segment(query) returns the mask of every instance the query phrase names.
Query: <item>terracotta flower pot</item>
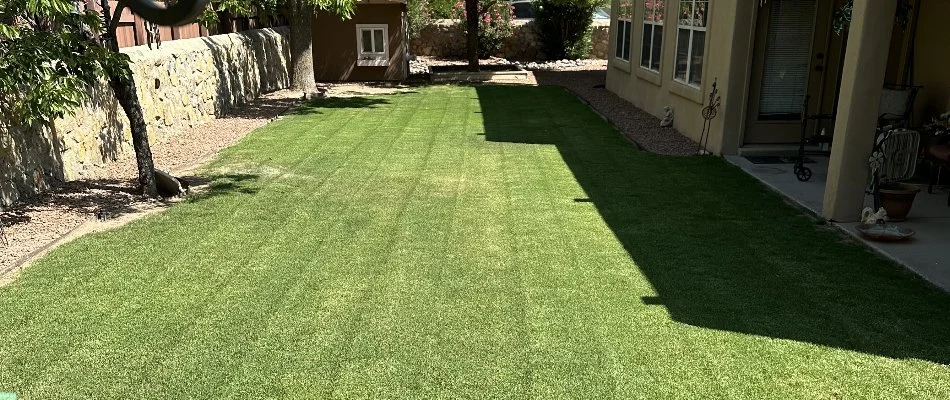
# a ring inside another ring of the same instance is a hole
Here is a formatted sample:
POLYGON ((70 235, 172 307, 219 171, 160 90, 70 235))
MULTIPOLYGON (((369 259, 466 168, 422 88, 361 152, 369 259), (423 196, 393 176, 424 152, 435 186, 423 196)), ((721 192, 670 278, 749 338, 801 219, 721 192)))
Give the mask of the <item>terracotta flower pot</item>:
POLYGON ((889 220, 894 221, 904 221, 910 211, 916 196, 920 189, 916 186, 903 183, 891 183, 881 186, 879 190, 881 202, 883 207, 887 212, 889 220))

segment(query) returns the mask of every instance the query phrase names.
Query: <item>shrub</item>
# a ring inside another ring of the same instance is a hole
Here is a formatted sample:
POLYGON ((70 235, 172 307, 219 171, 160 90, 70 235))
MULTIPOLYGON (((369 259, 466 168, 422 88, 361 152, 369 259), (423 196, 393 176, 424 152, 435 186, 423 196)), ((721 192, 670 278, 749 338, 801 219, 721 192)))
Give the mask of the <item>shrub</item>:
POLYGON ((453 8, 456 4, 456 0, 428 0, 428 7, 431 12, 431 17, 439 19, 448 19, 453 18, 453 8))
MULTIPOLYGON (((486 58, 499 54, 505 40, 513 35, 512 17, 513 13, 510 2, 491 0, 479 0, 479 29, 478 33, 479 45, 479 58, 486 58)), ((459 0, 452 10, 452 18, 459 20, 457 24, 463 35, 467 35, 466 17, 464 0, 459 0)))
POLYGON ((535 0, 535 23, 544 53, 550 59, 569 59, 586 58, 591 50, 591 36, 592 16, 595 10, 602 2, 595 0, 535 0))
POLYGON ((407 4, 408 12, 407 22, 408 26, 409 36, 411 38, 415 36, 432 21, 432 14, 430 9, 428 0, 408 0, 407 4))

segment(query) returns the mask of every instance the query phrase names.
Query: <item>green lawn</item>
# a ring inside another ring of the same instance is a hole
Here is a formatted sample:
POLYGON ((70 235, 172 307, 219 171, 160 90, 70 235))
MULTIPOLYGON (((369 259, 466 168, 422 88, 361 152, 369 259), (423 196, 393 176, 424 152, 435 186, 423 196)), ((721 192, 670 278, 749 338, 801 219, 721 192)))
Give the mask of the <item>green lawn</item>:
POLYGON ((215 179, 212 192, 118 230, 88 236, 57 249, 0 291, 0 391, 16 391, 21 399, 493 398, 760 399, 950 398, 950 297, 800 214, 737 169, 714 157, 671 158, 640 152, 571 95, 558 88, 436 86, 398 95, 328 100, 262 128, 222 154, 204 172, 215 179))

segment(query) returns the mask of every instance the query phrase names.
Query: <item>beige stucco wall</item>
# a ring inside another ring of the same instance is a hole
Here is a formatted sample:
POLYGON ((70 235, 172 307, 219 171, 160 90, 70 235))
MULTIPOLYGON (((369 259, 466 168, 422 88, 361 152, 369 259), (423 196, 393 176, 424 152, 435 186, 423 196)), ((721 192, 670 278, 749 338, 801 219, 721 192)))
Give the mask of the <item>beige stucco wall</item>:
POLYGON ((950 36, 950 28, 947 24, 947 17, 950 13, 950 1, 944 0, 921 0, 919 7, 919 18, 917 27, 914 65, 914 84, 923 86, 916 103, 915 117, 921 122, 929 121, 930 117, 950 110, 950 47, 948 43, 950 36))
MULTIPOLYGON (((664 31, 660 72, 656 73, 639 67, 639 57, 642 39, 643 1, 634 0, 634 9, 631 46, 631 60, 628 64, 614 56, 616 35, 611 35, 608 50, 607 88, 638 107, 658 117, 663 117, 665 105, 674 109, 674 128, 689 138, 698 141, 702 132, 704 119, 700 115, 715 81, 720 91, 721 103, 718 116, 712 121, 710 129, 709 150, 715 153, 735 154, 739 143, 745 109, 753 37, 752 32, 756 2, 744 0, 714 0, 710 2, 702 83, 698 89, 673 80, 676 41, 675 16, 679 11, 679 1, 666 2, 666 25, 664 31)), ((612 0, 612 15, 617 16, 620 0, 612 0)), ((615 17, 611 23, 611 32, 618 31, 615 17)))
MULTIPOLYGON (((122 49, 131 59, 131 67, 151 140, 158 140, 172 132, 196 126, 212 119, 234 106, 255 98, 263 92, 286 88, 289 82, 287 67, 289 57, 285 27, 167 42, 158 50, 151 50, 144 46, 122 49)), ((8 205, 23 197, 34 195, 59 182, 81 178, 103 164, 131 151, 128 121, 105 81, 90 89, 89 100, 72 115, 57 120, 47 126, 14 126, 8 121, 0 121, 0 205, 8 205)))

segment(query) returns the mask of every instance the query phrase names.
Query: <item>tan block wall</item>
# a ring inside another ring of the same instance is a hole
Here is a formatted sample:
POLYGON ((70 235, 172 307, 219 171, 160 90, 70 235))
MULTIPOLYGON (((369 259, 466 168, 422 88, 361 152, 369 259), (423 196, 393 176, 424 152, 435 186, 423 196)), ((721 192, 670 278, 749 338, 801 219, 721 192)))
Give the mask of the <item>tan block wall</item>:
MULTIPOLYGON (((428 56, 452 58, 460 58, 465 57, 466 48, 466 40, 456 25, 459 21, 451 20, 436 20, 411 39, 410 46, 410 53, 419 56, 428 56)), ((512 60, 537 61, 545 59, 537 33, 532 20, 515 20, 513 36, 506 40, 501 51, 497 56, 512 60)), ((597 59, 607 59, 609 39, 610 20, 594 20, 592 31, 592 51, 590 57, 597 59)))
MULTIPOLYGON (((287 33, 286 27, 167 42, 158 50, 151 50, 144 46, 122 49, 131 59, 131 67, 151 140, 158 140, 172 132, 193 127, 213 119, 234 106, 252 100, 262 93, 288 87, 289 83, 287 33)), ((57 120, 49 126, 13 126, 7 121, 0 121, 0 204, 9 205, 21 198, 37 194, 62 181, 82 178, 95 168, 131 151, 129 123, 106 82, 90 89, 89 100, 72 115, 57 120)))

